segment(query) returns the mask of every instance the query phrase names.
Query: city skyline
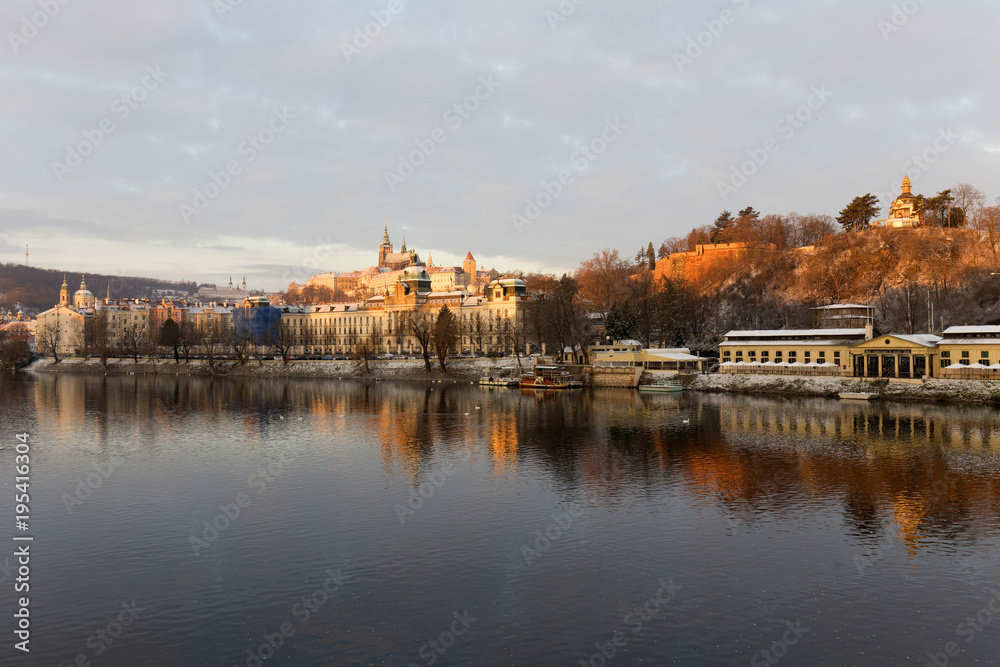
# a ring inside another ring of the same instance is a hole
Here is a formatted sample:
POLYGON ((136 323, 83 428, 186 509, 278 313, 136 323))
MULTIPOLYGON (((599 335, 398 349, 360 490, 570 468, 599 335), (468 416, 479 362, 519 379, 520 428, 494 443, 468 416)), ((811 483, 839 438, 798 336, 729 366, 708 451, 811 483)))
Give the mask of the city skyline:
POLYGON ((151 12, 113 2, 57 4, 39 19, 40 4, 19 0, 0 8, 6 50, 3 148, 10 158, 0 173, 0 261, 19 262, 30 243, 32 266, 223 283, 231 271, 268 290, 281 288, 320 256, 316 271, 348 271, 367 264, 371 240, 386 223, 440 263, 459 263, 470 248, 486 267, 562 273, 602 248, 636 249, 712 221, 720 211, 752 206, 765 213, 836 213, 859 194, 876 193, 885 211, 904 173, 925 196, 967 181, 995 198, 1000 142, 988 111, 998 94, 967 60, 987 62, 998 49, 987 30, 968 29, 1000 17, 1000 7, 982 1, 966 5, 965 21, 955 20, 954 8, 931 4, 833 2, 820 7, 740 1, 686 7, 639 1, 629 11, 599 2, 510 2, 501 7, 378 1, 336 9, 306 1, 294 11, 222 0, 212 3, 187 0, 151 12), (125 18, 128 31, 101 30, 125 18))

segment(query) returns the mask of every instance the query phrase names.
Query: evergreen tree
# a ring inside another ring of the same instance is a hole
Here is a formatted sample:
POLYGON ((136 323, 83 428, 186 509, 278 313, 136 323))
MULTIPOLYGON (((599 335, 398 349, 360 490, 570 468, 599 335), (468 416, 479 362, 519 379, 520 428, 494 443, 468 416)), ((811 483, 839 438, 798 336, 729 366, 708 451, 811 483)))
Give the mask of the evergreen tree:
POLYGON ((854 198, 849 205, 842 210, 837 220, 845 229, 858 231, 866 229, 870 226, 871 221, 879 215, 881 208, 875 195, 870 193, 854 198))
POLYGON ((605 320, 605 336, 610 338, 611 342, 631 339, 637 327, 637 322, 636 317, 631 308, 627 305, 613 304, 605 320))

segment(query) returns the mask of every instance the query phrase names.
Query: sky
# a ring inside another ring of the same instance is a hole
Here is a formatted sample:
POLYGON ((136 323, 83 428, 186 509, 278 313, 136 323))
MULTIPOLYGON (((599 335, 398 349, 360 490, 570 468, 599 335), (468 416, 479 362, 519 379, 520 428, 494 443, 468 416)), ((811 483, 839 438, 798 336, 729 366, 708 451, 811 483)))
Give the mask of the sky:
POLYGON ((965 181, 983 190, 991 203, 1000 193, 1000 128, 997 121, 1000 6, 995 0, 816 0, 627 1, 595 0, 341 0, 179 0, 155 4, 121 0, 4 0, 0 9, 0 261, 21 263, 28 243, 32 267, 220 283, 245 276, 251 288, 276 290, 320 272, 362 269, 375 263, 385 225, 397 249, 402 241, 439 265, 458 264, 470 250, 483 268, 563 273, 606 247, 628 255, 749 205, 764 213, 836 214, 855 196, 873 192, 888 206, 907 173, 916 193, 931 194, 965 181))

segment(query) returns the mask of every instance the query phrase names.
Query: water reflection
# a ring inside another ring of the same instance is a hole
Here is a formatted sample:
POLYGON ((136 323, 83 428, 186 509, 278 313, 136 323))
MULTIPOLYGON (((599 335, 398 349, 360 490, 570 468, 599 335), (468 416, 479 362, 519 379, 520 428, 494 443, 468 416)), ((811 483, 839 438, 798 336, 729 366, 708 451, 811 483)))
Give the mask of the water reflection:
MULTIPOLYGON (((43 375, 0 382, 3 428, 10 432, 28 427, 39 435, 39 476, 52 492, 39 498, 36 510, 53 558, 63 549, 92 564, 87 582, 77 580, 70 557, 48 573, 54 601, 72 597, 75 607, 50 609, 52 648, 52 660, 71 658, 83 632, 117 603, 101 597, 121 578, 141 581, 160 606, 163 632, 150 629, 141 639, 192 665, 171 624, 180 624, 202 639, 195 652, 208 664, 238 664, 249 634, 274 631, 274 618, 286 614, 290 591, 308 586, 286 579, 351 563, 356 581, 296 651, 278 656, 278 664, 368 664, 407 664, 442 618, 476 603, 477 637, 446 656, 443 664, 576 664, 571 651, 587 649, 622 604, 649 599, 651 583, 670 574, 684 575, 685 600, 628 658, 656 664, 678 655, 697 655, 688 664, 731 664, 750 660, 745 648, 763 642, 756 619, 831 614, 839 624, 871 588, 896 609, 918 609, 1000 565, 1000 413, 992 408, 767 399, 724 395, 640 395, 631 391, 543 392, 481 389, 468 383, 394 384, 341 381, 43 375), (191 560, 185 536, 247 487, 247 476, 292 442, 303 454, 203 559, 191 560), (536 565, 526 567, 519 548, 567 502, 584 500, 588 508, 568 536, 536 565), (68 518, 59 498, 85 467, 124 453, 129 459, 80 513, 68 518), (854 576, 855 558, 899 543, 900 561, 878 556, 882 573, 931 569, 942 579, 904 587, 854 576), (444 461, 457 471, 419 513, 402 526, 392 508, 429 481, 444 461), (979 570, 950 571, 955 552, 976 556, 979 570), (838 575, 831 585, 810 569, 817 561, 838 575), (789 592, 784 606, 761 604, 776 589, 789 592), (822 607, 804 606, 821 585, 828 598, 822 607), (787 576, 807 570, 812 579, 789 583, 787 576), (120 556, 121 543, 134 551, 126 563, 120 556), (683 625, 704 617, 718 625, 683 625), (563 611, 542 616, 539 606, 563 611)), ((795 664, 850 664, 859 645, 888 665, 879 638, 832 623, 843 632, 826 638, 819 627, 801 647, 795 664)), ((931 619, 903 618, 911 626, 950 623, 950 609, 931 619)))

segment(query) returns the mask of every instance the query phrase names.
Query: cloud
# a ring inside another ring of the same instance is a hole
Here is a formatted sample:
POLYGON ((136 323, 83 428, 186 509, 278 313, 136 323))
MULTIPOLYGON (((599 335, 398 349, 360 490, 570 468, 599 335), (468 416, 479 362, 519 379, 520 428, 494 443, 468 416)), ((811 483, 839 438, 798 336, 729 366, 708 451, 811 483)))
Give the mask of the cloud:
MULTIPOLYGON (((626 5, 592 0, 554 24, 546 12, 559 11, 559 2, 464 3, 453 0, 411 2, 348 61, 343 50, 387 3, 382 1, 242 3, 220 17, 209 1, 187 0, 149 7, 117 0, 68 3, 26 44, 0 58, 1 112, 0 227, 10 238, 5 261, 14 261, 22 241, 39 247, 39 259, 56 268, 70 260, 104 271, 133 262, 141 269, 165 266, 172 276, 202 281, 246 270, 268 288, 280 288, 288 266, 302 268, 319 240, 333 239, 340 250, 323 258, 320 270, 349 270, 371 264, 385 223, 419 249, 461 258, 466 251, 494 257, 499 268, 571 268, 604 246, 633 250, 714 220, 720 211, 751 205, 764 212, 814 211, 834 214, 856 195, 896 187, 907 164, 948 127, 962 138, 912 180, 926 194, 968 181, 996 197, 998 136, 992 112, 1000 100, 987 67, 1000 53, 989 27, 1000 19, 1000 5, 982 0, 960 4, 928 3, 886 35, 879 21, 893 21, 893 2, 852 0, 682 3, 637 0, 626 5), (630 127, 520 234, 510 220, 617 116, 630 127), (772 136, 782 145, 726 202, 717 187, 772 136), (116 127, 61 181, 52 168, 107 117, 116 127), (391 192, 385 177, 441 128, 447 135, 404 182, 391 192), (111 108, 137 86, 149 67, 159 67, 169 75, 122 119, 111 108), (826 86, 833 95, 786 139, 775 126, 804 105, 815 86, 826 86), (470 98, 485 75, 503 84, 453 126, 445 115, 470 98), (218 180, 233 161, 240 169, 187 223, 179 209, 218 180), (266 130, 276 108, 294 112, 295 119, 250 158, 249 141, 266 130), (677 54, 692 60, 679 68, 677 54)), ((32 0, 15 0, 0 7, 0 24, 14 31, 39 7, 32 0)))

